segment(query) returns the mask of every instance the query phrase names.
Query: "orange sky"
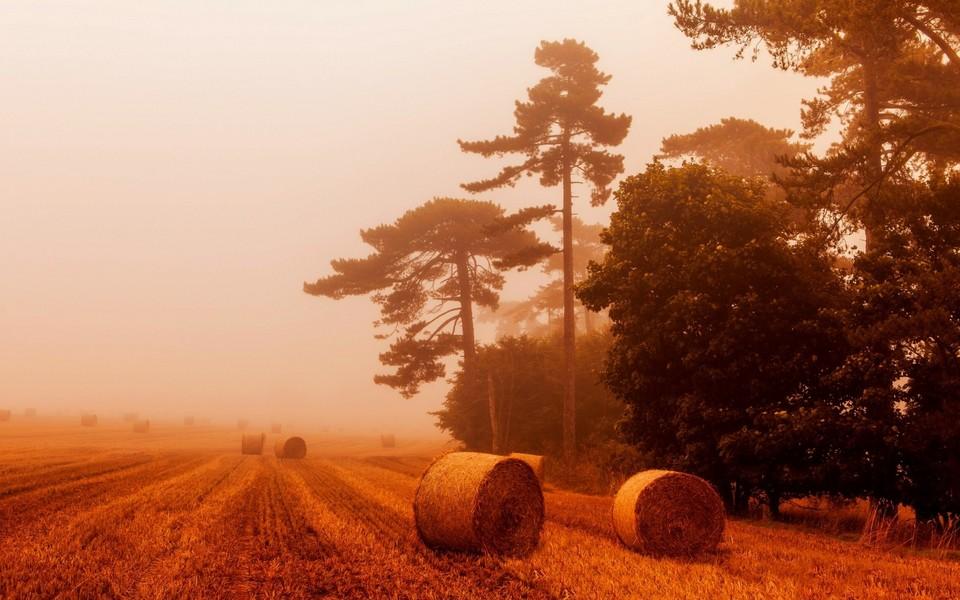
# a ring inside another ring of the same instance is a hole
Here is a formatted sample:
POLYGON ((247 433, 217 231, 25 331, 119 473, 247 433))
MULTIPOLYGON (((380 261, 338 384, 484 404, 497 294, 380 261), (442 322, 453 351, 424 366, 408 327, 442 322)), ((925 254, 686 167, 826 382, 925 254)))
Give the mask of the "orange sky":
MULTIPOLYGON (((799 128, 799 100, 811 96, 818 82, 771 70, 768 63, 732 62, 732 51, 694 52, 666 14, 666 2, 647 0, 573 2, 484 0, 480 2, 157 0, 3 0, 0 14, 0 407, 76 412, 83 408, 110 414, 133 408, 160 418, 190 413, 225 418, 277 419, 360 430, 429 431, 446 384, 429 385, 417 399, 407 400, 371 381, 383 343, 372 338, 376 308, 365 298, 335 302, 302 294, 301 283, 328 273, 330 258, 367 254, 357 231, 390 220, 431 197, 463 195, 457 183, 491 175, 496 163, 460 153, 454 141, 510 132, 513 102, 544 74, 531 60, 539 40, 573 37, 587 42, 601 56, 600 67, 614 77, 601 104, 635 118, 622 150, 630 174, 652 159, 662 137, 734 116, 754 118, 770 126, 799 128)), ((484 196, 512 208, 557 200, 558 189, 542 190, 532 183, 484 196)), ((613 207, 589 209, 584 201, 577 210, 588 221, 600 221, 613 207)), ((530 278, 509 286, 505 298, 523 296, 530 278)))

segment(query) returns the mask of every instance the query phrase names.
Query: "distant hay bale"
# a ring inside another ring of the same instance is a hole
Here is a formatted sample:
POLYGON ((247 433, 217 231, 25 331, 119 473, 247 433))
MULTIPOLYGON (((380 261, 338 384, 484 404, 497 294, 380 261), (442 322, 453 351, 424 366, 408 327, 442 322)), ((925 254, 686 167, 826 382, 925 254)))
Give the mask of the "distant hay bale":
POLYGON ((418 536, 430 548, 465 551, 483 551, 494 554, 521 556, 528 554, 536 548, 544 520, 544 501, 539 481, 530 466, 518 459, 474 452, 454 452, 443 455, 433 462, 422 475, 415 495, 413 508, 418 536))
POLYGON ((133 425, 133 431, 137 433, 148 433, 150 426, 150 420, 136 420, 133 425))
POLYGON ((544 480, 545 466, 545 457, 541 455, 528 454, 522 453, 511 453, 509 457, 518 459, 529 465, 541 482, 544 480))
POLYGON ((195 422, 195 420, 193 416, 188 416, 184 417, 183 422, 184 426, 193 426, 195 422))
POLYGON ((381 440, 381 446, 384 448, 392 448, 396 446, 396 440, 394 434, 381 434, 380 438, 381 440))
POLYGON ((9 421, 11 418, 11 412, 10 410, 2 409, 4 410, 0 410, 0 421, 9 421))
POLYGON ((693 475, 673 471, 649 470, 634 475, 622 485, 615 498, 613 509, 613 524, 618 536, 623 543, 633 549, 654 555, 689 556, 712 550, 721 542, 725 524, 724 506, 720 497, 709 483, 693 475))
POLYGON ((292 437, 279 440, 275 443, 275 453, 278 458, 287 459, 301 459, 305 457, 307 450, 305 442, 301 437, 292 437))
POLYGON ((262 433, 258 434, 245 434, 242 436, 241 453, 245 455, 258 455, 262 454, 263 448, 265 441, 265 434, 262 433))
POLYGON ((26 408, 24 412, 24 416, 28 418, 31 418, 36 417, 37 413, 35 408, 26 408))
POLYGON ((97 415, 93 414, 85 414, 81 416, 81 425, 91 427, 97 425, 98 420, 97 415))
POLYGON ((239 419, 237 422, 237 428, 242 431, 247 429, 248 425, 248 421, 245 419, 239 419))
POLYGON ((123 422, 127 422, 132 423, 136 422, 139 418, 138 413, 133 412, 131 413, 123 413, 122 418, 123 422))
POLYGON ((271 433, 275 434, 279 434, 282 432, 282 428, 281 424, 277 423, 275 423, 271 425, 271 433))

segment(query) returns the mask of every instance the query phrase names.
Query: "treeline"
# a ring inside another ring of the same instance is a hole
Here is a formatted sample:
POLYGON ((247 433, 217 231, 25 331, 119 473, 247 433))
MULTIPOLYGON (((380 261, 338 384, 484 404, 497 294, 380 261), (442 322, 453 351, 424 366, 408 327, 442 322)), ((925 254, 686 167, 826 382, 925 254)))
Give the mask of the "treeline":
POLYGON ((681 0, 670 4, 670 15, 697 50, 733 44, 741 56, 763 49, 777 68, 830 79, 818 96, 804 101, 803 130, 798 135, 737 117, 663 140, 662 155, 644 171, 625 178, 613 194, 618 208, 604 228, 579 223, 572 217, 569 183, 574 172, 594 186, 593 202, 603 203, 624 162, 604 148, 619 145, 631 124, 628 116, 608 114, 596 104, 609 77, 596 69, 597 55, 578 42, 542 43, 534 58, 551 72, 517 105, 515 134, 483 142, 460 142, 463 150, 489 156, 517 153, 524 158, 492 179, 463 186, 470 192, 488 191, 534 172, 545 186, 562 186, 562 253, 539 240, 529 225, 556 212, 550 205, 509 214, 495 204, 437 199, 387 225, 362 233, 375 252, 365 259, 334 261, 335 274, 304 289, 324 295, 372 294, 395 341, 381 359, 397 371, 377 379, 412 395, 420 383, 446 377, 444 357, 461 356, 438 423, 473 449, 554 453, 573 461, 574 452, 625 442, 647 465, 687 470, 713 481, 733 511, 743 511, 751 499, 765 501, 775 516, 783 499, 816 494, 870 498, 882 511, 909 504, 919 518, 945 527, 960 518, 960 8, 955 2, 888 0, 867 3, 850 0, 736 1, 732 10, 681 0), (564 276, 529 299, 497 310, 506 269, 538 266, 564 276), (491 315, 501 320, 497 343, 477 346, 473 320, 491 315), (817 156, 809 143, 837 120, 842 140, 817 156))

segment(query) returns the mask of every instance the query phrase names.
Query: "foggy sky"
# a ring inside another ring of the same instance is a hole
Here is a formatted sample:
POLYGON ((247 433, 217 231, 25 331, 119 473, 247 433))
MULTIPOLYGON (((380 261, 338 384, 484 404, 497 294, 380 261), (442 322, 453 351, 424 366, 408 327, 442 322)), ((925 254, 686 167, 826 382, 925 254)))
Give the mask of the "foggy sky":
MULTIPOLYGON (((329 273, 330 258, 367 255, 357 231, 386 222, 434 196, 466 196, 457 184, 493 175, 499 163, 458 152, 456 138, 475 139, 511 132, 513 102, 547 72, 533 65, 533 51, 541 39, 577 38, 599 52, 601 69, 614 76, 600 104, 633 115, 633 126, 623 147, 628 174, 644 168, 664 137, 737 115, 778 127, 799 128, 799 100, 812 95, 819 82, 772 70, 767 62, 732 61, 732 50, 694 52, 666 14, 667 1, 641 0, 575 2, 496 0, 476 2, 153 0, 76 1, 6 0, 0 4, 0 408, 78 411, 82 408, 109 414, 132 409, 162 418, 193 414, 225 418, 273 419, 374 431, 429 432, 446 383, 429 386, 413 401, 371 381, 386 343, 372 338, 376 307, 363 297, 337 301, 303 295, 301 283, 329 273)), ((540 189, 532 179, 514 189, 481 195, 511 209, 559 200, 559 188, 540 189)), ((614 206, 591 210, 584 193, 575 211, 588 222, 602 221, 614 206)), ((509 285, 503 299, 519 299, 536 283, 529 275, 509 285)))

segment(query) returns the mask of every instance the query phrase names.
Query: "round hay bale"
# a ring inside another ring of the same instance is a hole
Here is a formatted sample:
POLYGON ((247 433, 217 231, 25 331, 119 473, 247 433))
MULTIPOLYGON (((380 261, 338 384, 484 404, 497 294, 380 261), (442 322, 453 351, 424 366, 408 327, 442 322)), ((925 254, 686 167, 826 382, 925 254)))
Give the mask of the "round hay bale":
POLYGON ((132 412, 124 413, 123 412, 122 419, 124 422, 135 423, 139 418, 138 413, 132 412))
POLYGON ((543 483, 545 470, 545 457, 541 455, 528 454, 522 453, 511 453, 509 457, 518 459, 529 465, 536 475, 539 480, 543 483))
POLYGON ((81 416, 81 426, 87 426, 91 427, 97 425, 97 415, 93 414, 85 414, 81 416))
POLYGON ((137 433, 148 433, 150 426, 150 420, 136 420, 133 425, 133 431, 137 433))
POLYGON ((725 524, 724 505, 719 495, 709 483, 698 477, 680 472, 660 470, 647 470, 634 475, 621 486, 615 498, 613 508, 613 525, 621 542, 633 549, 654 555, 688 556, 712 550, 721 542, 725 524))
POLYGON ((245 455, 258 455, 262 454, 266 436, 262 433, 258 434, 246 434, 242 435, 241 449, 241 453, 245 455))
POLYGON ((28 418, 31 418, 36 417, 37 413, 35 408, 26 408, 24 412, 24 416, 28 418))
POLYGON ((381 434, 380 438, 381 440, 381 446, 384 448, 394 448, 396 445, 396 440, 394 434, 381 434))
POLYGON ((483 551, 494 554, 521 556, 531 553, 537 546, 544 519, 544 501, 539 481, 530 466, 518 459, 474 452, 454 452, 443 455, 432 463, 422 475, 415 495, 413 508, 418 535, 425 545, 435 549, 467 551, 483 551))
POLYGON ((11 411, 9 410, 3 409, 5 410, 0 410, 0 421, 9 421, 11 418, 11 411))
POLYGON ((278 423, 275 423, 271 425, 271 433, 276 434, 280 434, 282 431, 282 425, 278 423))
POLYGON ((237 424, 237 428, 242 431, 247 429, 248 425, 248 421, 245 419, 238 419, 237 424))
POLYGON ((195 424, 195 420, 193 416, 185 416, 183 420, 183 425, 186 426, 192 426, 195 424))
POLYGON ((301 459, 305 457, 307 451, 305 441, 299 437, 290 437, 290 438, 278 440, 275 444, 275 453, 278 458, 285 459, 301 459))

